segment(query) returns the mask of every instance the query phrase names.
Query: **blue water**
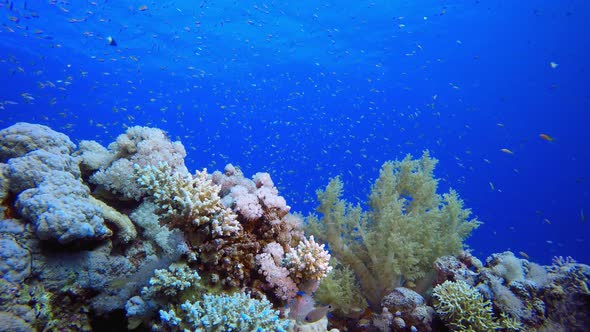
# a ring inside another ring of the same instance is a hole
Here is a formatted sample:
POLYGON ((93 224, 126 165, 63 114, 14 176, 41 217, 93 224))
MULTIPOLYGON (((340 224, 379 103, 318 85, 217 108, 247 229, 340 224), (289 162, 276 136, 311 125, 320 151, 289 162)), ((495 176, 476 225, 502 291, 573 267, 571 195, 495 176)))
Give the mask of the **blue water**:
POLYGON ((534 260, 548 265, 554 255, 571 256, 584 263, 590 262, 589 232, 590 228, 590 133, 590 78, 590 3, 582 0, 562 1, 242 1, 1 1, 0 6, 0 126, 5 127, 19 121, 43 123, 69 135, 73 140, 94 139, 106 145, 132 124, 160 127, 185 144, 189 169, 221 170, 227 162, 241 166, 247 176, 259 171, 269 171, 292 210, 308 214, 316 207, 315 190, 326 185, 330 177, 342 175, 347 200, 364 202, 382 162, 427 150, 440 161, 435 174, 441 179, 439 192, 456 189, 483 224, 467 242, 479 258, 507 249, 528 254, 534 260), (112 47, 106 40, 110 35, 118 44, 112 47), (539 134, 548 134, 554 141, 543 140, 539 134))

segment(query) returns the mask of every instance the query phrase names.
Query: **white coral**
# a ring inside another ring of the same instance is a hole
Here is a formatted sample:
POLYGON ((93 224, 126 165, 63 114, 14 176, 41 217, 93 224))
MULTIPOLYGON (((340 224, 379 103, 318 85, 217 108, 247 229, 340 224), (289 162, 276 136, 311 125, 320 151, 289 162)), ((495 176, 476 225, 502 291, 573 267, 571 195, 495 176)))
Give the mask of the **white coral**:
POLYGON ((114 156, 115 160, 107 167, 103 167, 90 178, 90 181, 116 194, 121 194, 126 198, 138 200, 146 194, 137 182, 133 168, 136 164, 142 167, 150 165, 154 166, 164 162, 171 166, 175 171, 188 173, 184 164, 184 159, 186 152, 181 142, 171 142, 162 130, 154 128, 135 126, 128 129, 125 134, 119 135, 115 142, 109 145, 109 150, 114 156))
POLYGON ((294 278, 298 283, 311 280, 318 281, 324 278, 333 268, 328 264, 331 257, 329 252, 324 249, 325 245, 316 243, 312 235, 309 239, 305 239, 298 244, 296 248, 290 248, 290 249, 285 258, 285 264, 294 278))
POLYGON ((237 233, 242 229, 234 213, 223 205, 218 194, 219 186, 213 184, 207 174, 206 169, 202 171, 197 171, 195 175, 191 176, 181 172, 175 171, 164 161, 155 166, 149 165, 142 168, 138 165, 134 165, 139 185, 148 192, 158 207, 158 213, 169 219, 181 219, 188 222, 184 225, 196 227, 207 224, 212 225, 212 234, 218 236, 225 236, 237 233))

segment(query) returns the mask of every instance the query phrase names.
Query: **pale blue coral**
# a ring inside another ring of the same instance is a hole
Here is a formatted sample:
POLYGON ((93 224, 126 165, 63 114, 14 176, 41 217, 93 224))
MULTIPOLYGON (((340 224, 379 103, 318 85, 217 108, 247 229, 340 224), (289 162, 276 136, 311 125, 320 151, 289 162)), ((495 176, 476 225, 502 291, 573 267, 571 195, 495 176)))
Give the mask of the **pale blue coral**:
POLYGON ((186 289, 193 287, 199 287, 200 277, 198 273, 190 268, 185 263, 178 263, 174 264, 171 264, 168 269, 161 269, 155 270, 154 275, 149 282, 149 287, 144 287, 142 291, 142 295, 148 298, 153 297, 158 294, 162 294, 166 296, 175 296, 186 289))
POLYGON ((279 319, 278 312, 272 309, 272 304, 265 298, 261 300, 251 298, 248 294, 242 293, 236 293, 232 295, 213 295, 207 294, 203 295, 202 300, 194 302, 186 301, 178 307, 180 312, 176 312, 173 308, 168 311, 160 310, 160 317, 163 323, 170 327, 176 327, 180 329, 195 331, 286 331, 290 321, 279 319))

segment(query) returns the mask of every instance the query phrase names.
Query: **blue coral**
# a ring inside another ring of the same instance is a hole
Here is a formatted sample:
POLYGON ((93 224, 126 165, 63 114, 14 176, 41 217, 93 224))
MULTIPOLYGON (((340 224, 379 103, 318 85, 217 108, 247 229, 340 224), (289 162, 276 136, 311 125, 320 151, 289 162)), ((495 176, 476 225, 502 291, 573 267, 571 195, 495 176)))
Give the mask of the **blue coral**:
POLYGON ((181 309, 175 311, 173 308, 168 311, 160 310, 160 317, 162 322, 170 328, 184 329, 206 331, 286 331, 289 324, 289 320, 281 320, 278 315, 278 311, 272 310, 272 305, 265 297, 261 300, 251 298, 248 294, 242 293, 236 293, 232 295, 213 295, 207 294, 203 295, 202 300, 194 302, 186 301, 177 308, 181 309))

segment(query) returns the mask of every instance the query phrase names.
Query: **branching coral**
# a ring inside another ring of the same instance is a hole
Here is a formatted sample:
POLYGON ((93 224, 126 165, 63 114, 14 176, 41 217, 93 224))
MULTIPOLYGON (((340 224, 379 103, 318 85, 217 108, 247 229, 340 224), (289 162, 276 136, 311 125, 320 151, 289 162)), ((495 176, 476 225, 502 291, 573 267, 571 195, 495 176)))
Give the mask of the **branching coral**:
POLYGON ((280 319, 277 311, 273 310, 270 302, 265 298, 260 300, 251 298, 247 293, 236 293, 232 295, 203 295, 202 300, 193 302, 187 301, 177 307, 166 311, 160 309, 160 317, 165 326, 174 331, 192 330, 197 331, 274 331, 280 332, 287 330, 290 321, 280 319))
POLYGON ((277 297, 283 300, 288 300, 294 297, 298 291, 298 287, 291 277, 288 269, 282 264, 284 257, 284 251, 281 245, 275 242, 273 242, 266 245, 262 253, 258 254, 256 257, 256 263, 259 268, 258 272, 264 276, 269 286, 274 289, 274 292, 277 297))
POLYGON ((284 263, 290 272, 296 283, 301 283, 305 281, 319 281, 325 277, 333 269, 329 264, 331 256, 328 251, 324 249, 325 245, 316 243, 312 235, 309 239, 304 239, 298 244, 296 248, 290 248, 284 259, 284 263))
POLYGON ((227 236, 239 232, 241 228, 232 211, 224 207, 218 195, 219 187, 211 183, 207 176, 206 170, 196 173, 194 177, 187 173, 175 171, 164 161, 155 166, 149 165, 142 168, 138 165, 134 165, 139 185, 146 190, 158 207, 158 213, 167 219, 182 223, 180 228, 196 228, 203 225, 211 225, 213 234, 217 236, 227 236))
POLYGON ((158 295, 162 295, 170 297, 179 295, 183 291, 191 287, 196 287, 199 283, 201 278, 197 272, 192 270, 185 264, 179 263, 181 264, 173 264, 168 267, 168 269, 158 269, 154 271, 154 276, 149 281, 149 286, 142 289, 142 296, 149 298, 154 297, 158 295))
POLYGON ((463 281, 451 282, 453 281, 447 281, 435 287, 433 293, 434 307, 436 311, 453 331, 492 331, 501 327, 493 318, 492 306, 490 300, 484 300, 483 296, 474 288, 463 281))
POLYGON ((296 248, 290 248, 286 255, 282 246, 276 242, 271 242, 265 246, 262 253, 256 255, 256 263, 259 268, 258 272, 264 276, 269 286, 274 289, 274 294, 279 298, 283 300, 288 300, 294 298, 297 292, 301 290, 312 292, 316 290, 319 283, 333 268, 329 265, 330 255, 324 246, 316 243, 312 236, 309 240, 305 239, 300 242, 296 248))
POLYGON ((320 281, 331 269, 328 263, 330 256, 323 246, 316 243, 312 237, 309 241, 303 237, 302 222, 297 216, 288 214, 289 208, 274 186, 268 173, 257 173, 252 180, 246 179, 232 167, 232 175, 212 176, 218 184, 214 184, 205 171, 197 172, 194 177, 186 173, 173 170, 170 166, 163 162, 155 166, 149 165, 142 168, 138 165, 134 166, 139 185, 150 195, 145 199, 157 206, 156 213, 160 214, 170 227, 183 230, 194 254, 193 258, 206 270, 211 281, 230 287, 236 287, 253 284, 252 274, 258 278, 257 269, 263 276, 270 287, 260 286, 268 291, 272 289, 279 299, 288 300, 294 296, 299 286, 312 281, 314 291, 320 281), (218 194, 220 192, 230 198, 222 200, 218 194))
POLYGON ((361 285, 369 303, 373 308, 378 309, 381 298, 386 294, 386 290, 401 286, 405 282, 407 287, 423 278, 432 270, 432 265, 436 258, 448 254, 458 253, 461 249, 463 240, 480 224, 476 219, 470 219, 470 211, 463 208, 463 203, 453 190, 441 197, 436 193, 437 180, 433 178, 433 172, 437 161, 425 151, 421 159, 413 161, 410 155, 401 161, 387 162, 382 166, 379 177, 373 186, 368 204, 371 210, 363 211, 360 205, 354 205, 341 199, 343 184, 339 178, 332 179, 324 191, 317 192, 320 203, 318 210, 322 215, 322 219, 312 216, 308 217, 309 229, 320 241, 328 242, 333 255, 353 270, 361 285))

